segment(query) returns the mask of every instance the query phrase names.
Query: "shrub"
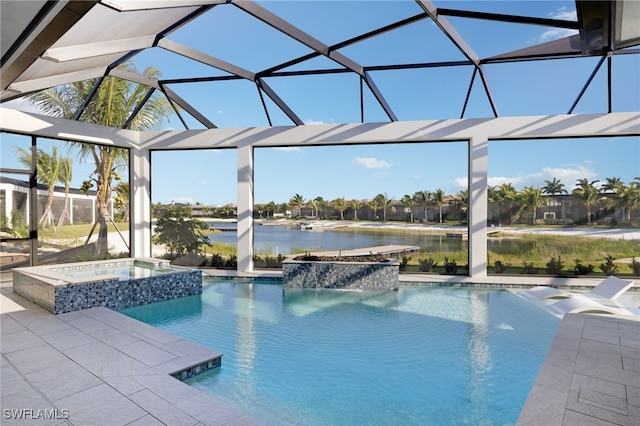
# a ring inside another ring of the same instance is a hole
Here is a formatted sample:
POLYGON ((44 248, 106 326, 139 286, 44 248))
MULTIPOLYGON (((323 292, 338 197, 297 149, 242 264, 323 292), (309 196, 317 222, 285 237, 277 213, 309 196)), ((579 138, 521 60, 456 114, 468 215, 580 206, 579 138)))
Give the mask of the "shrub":
POLYGON ((632 260, 631 265, 631 267, 635 276, 640 276, 640 262, 635 259, 635 256, 632 260))
POLYGON ((546 270, 547 274, 554 275, 559 275, 561 274, 564 267, 564 263, 559 255, 557 259, 553 256, 552 256, 546 265, 546 270))
POLYGON ((501 262, 503 261, 497 260, 494 263, 493 271, 497 274, 503 274, 505 271, 510 265, 511 264, 505 263, 501 262))
POLYGON ((523 262, 523 266, 522 273, 525 274, 534 274, 536 273, 533 262, 526 263, 528 262, 524 261, 523 262))
POLYGON ((254 267, 259 268, 265 268, 276 269, 282 267, 282 262, 287 258, 279 253, 277 257, 273 257, 267 254, 264 259, 257 255, 254 256, 254 267))
POLYGON ((227 267, 237 267, 237 256, 235 255, 230 255, 229 259, 226 260, 224 266, 227 267))
POLYGON ((273 258, 269 256, 266 257, 266 267, 269 268, 280 268, 282 267, 282 263, 286 258, 282 254, 278 254, 277 257, 273 258))
POLYGON ((404 256, 402 256, 402 258, 399 264, 399 270, 403 271, 406 270, 406 267, 410 259, 410 257, 404 256))
POLYGON ((450 273, 454 274, 457 273, 457 264, 455 260, 451 260, 451 261, 446 257, 445 256, 444 263, 444 268, 446 273, 450 273))
POLYGON ((152 238, 156 244, 166 244, 170 252, 180 256, 187 254, 197 254, 200 250, 200 246, 210 246, 208 238, 204 233, 210 227, 204 222, 190 217, 190 211, 188 207, 177 207, 171 206, 167 210, 156 222, 155 234, 152 238))
POLYGON ((594 266, 590 264, 588 265, 584 265, 580 263, 580 259, 575 261, 575 266, 573 270, 573 272, 577 275, 587 275, 593 273, 594 269, 594 266))
POLYGON ((436 261, 431 257, 427 258, 421 258, 418 260, 419 266, 419 271, 424 272, 431 272, 438 262, 436 261))
POLYGON ((212 255, 209 261, 209 266, 214 267, 220 267, 224 266, 224 261, 221 255, 216 253, 212 255))
POLYGON ((613 256, 609 255, 605 258, 605 263, 600 264, 600 268, 604 274, 608 276, 613 275, 617 270, 618 268, 619 267, 612 262, 616 259, 613 256))

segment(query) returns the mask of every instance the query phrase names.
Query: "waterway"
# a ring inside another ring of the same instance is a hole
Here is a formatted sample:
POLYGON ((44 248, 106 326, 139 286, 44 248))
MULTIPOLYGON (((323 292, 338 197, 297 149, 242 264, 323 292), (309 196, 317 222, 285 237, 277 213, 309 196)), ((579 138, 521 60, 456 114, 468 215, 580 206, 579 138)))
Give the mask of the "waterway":
MULTIPOLYGON (((467 241, 463 239, 447 237, 446 233, 429 234, 422 232, 408 232, 400 230, 396 233, 389 231, 382 233, 360 228, 333 230, 329 229, 321 230, 301 230, 285 225, 261 225, 257 224, 254 228, 254 245, 256 253, 276 255, 281 254, 285 255, 306 250, 312 251, 327 250, 344 250, 385 245, 403 245, 420 246, 423 250, 447 252, 467 250, 467 241)), ((237 245, 236 223, 208 222, 211 228, 227 230, 210 235, 208 239, 212 242, 220 242, 232 245, 237 245)))

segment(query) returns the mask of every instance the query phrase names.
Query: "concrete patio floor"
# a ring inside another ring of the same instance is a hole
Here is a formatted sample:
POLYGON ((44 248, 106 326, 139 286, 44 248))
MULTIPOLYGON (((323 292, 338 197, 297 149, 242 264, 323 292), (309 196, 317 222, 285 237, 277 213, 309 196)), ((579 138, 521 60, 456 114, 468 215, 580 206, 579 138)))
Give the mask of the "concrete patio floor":
POLYGON ((0 290, 1 334, 1 389, 2 425, 151 425, 255 425, 259 422, 192 388, 168 374, 219 357, 219 353, 140 322, 105 308, 95 308, 58 315, 51 314, 13 293, 11 283, 4 281, 0 290))
POLYGON ((517 423, 518 426, 531 425, 616 425, 635 426, 640 425, 640 322, 638 318, 607 315, 565 314, 517 423))
MULTIPOLYGON (((0 286, 1 340, 2 424, 85 425, 258 425, 260 419, 253 419, 171 377, 170 373, 215 357, 216 352, 104 308, 95 308, 54 316, 13 293, 10 274, 3 273, 0 286)), ((640 318, 575 314, 567 314, 563 319, 517 424, 526 425, 640 425, 640 318)))

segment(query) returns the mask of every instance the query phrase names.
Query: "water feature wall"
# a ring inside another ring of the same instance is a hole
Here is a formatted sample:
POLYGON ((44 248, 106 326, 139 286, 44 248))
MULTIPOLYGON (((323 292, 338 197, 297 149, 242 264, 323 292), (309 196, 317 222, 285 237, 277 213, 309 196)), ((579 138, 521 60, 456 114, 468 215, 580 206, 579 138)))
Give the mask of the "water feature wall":
POLYGON ((342 262, 320 261, 287 260, 282 263, 283 279, 282 277, 283 287, 302 288, 317 288, 363 290, 397 290, 399 286, 399 262, 395 259, 390 259, 382 262, 342 262))
POLYGON ((115 310, 202 293, 202 274, 201 270, 171 266, 154 259, 145 260, 127 259, 92 262, 91 264, 79 263, 64 265, 42 266, 13 269, 13 291, 53 314, 63 313, 100 306, 110 308, 115 310), (73 278, 63 273, 65 269, 69 271, 87 270, 92 267, 99 271, 104 271, 111 265, 145 269, 144 274, 134 274, 128 279, 109 273, 97 274, 91 277, 73 278))

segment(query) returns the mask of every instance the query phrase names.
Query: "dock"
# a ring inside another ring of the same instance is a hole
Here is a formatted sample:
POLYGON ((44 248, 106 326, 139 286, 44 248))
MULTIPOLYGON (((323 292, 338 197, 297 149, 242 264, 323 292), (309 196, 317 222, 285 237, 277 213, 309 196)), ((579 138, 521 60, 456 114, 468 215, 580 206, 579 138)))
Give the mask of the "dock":
POLYGON ((385 245, 383 246, 378 246, 344 250, 323 251, 319 252, 312 252, 311 254, 319 256, 340 256, 345 257, 364 256, 372 254, 376 255, 378 254, 393 257, 397 257, 408 254, 418 253, 422 250, 420 246, 399 245, 385 245))
POLYGON ((449 238, 456 239, 467 240, 468 238, 468 234, 464 233, 446 233, 446 237, 449 238))

